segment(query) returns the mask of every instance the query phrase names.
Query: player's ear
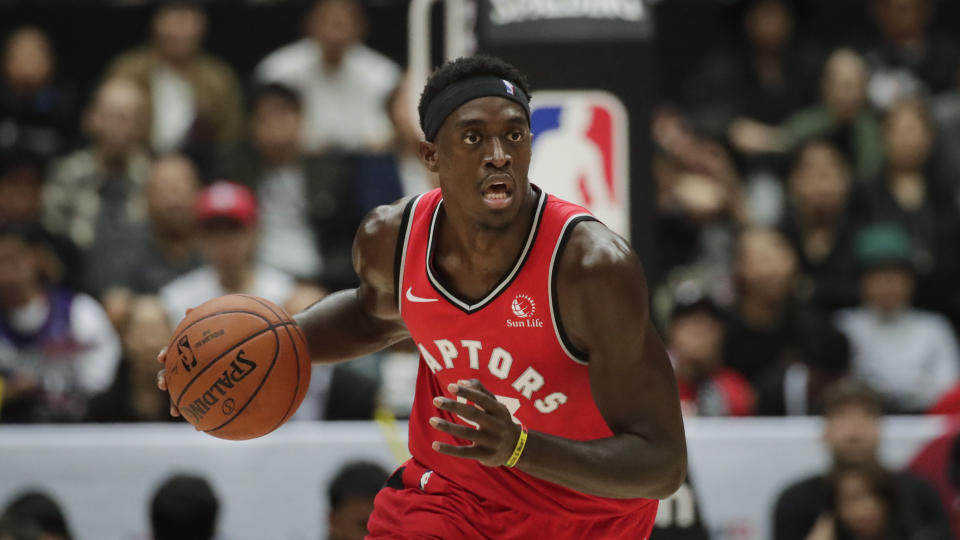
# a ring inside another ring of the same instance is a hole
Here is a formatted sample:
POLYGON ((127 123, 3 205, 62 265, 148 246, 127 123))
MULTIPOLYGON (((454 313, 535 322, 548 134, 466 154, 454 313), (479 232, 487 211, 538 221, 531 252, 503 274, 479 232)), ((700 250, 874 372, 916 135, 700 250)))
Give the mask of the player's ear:
POLYGON ((420 159, 428 170, 434 173, 438 172, 438 166, 437 162, 438 158, 437 145, 431 142, 422 140, 419 144, 418 150, 420 159))

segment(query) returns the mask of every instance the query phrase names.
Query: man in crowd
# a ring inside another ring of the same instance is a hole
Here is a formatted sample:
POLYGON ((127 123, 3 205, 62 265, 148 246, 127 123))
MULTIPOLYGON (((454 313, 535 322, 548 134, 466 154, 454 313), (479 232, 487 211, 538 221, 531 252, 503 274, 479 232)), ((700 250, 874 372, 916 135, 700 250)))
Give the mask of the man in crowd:
MULTIPOLYGON (((877 461, 882 410, 880 398, 869 386, 851 379, 842 379, 825 391, 824 412, 825 424, 823 437, 831 455, 833 466, 877 461)), ((796 482, 781 492, 776 501, 773 518, 773 537, 777 540, 805 540, 825 508, 827 491, 826 474, 821 473, 796 482)), ((925 481, 904 473, 897 476, 897 483, 919 527, 941 534, 935 538, 950 538, 949 523, 935 491, 925 481)))
POLYGON ((306 25, 308 36, 276 51, 265 58, 257 68, 255 78, 262 82, 281 82, 294 88, 304 97, 305 120, 303 132, 304 147, 309 153, 332 147, 354 150, 367 150, 383 148, 391 142, 393 135, 386 109, 388 97, 399 81, 400 71, 393 62, 361 43, 367 27, 360 1, 354 0, 316 0, 307 17, 306 25))

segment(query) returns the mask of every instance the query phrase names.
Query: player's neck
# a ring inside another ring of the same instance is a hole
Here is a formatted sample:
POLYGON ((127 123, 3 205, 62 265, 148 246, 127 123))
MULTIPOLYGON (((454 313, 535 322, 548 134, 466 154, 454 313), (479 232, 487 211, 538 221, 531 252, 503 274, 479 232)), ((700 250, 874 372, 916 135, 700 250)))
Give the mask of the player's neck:
POLYGON ((533 220, 536 203, 536 194, 531 188, 526 195, 516 219, 506 227, 500 228, 486 227, 471 220, 463 214, 454 215, 444 213, 440 231, 441 252, 456 254, 466 261, 473 262, 487 262, 491 260, 503 260, 507 264, 514 259, 524 245, 533 220))

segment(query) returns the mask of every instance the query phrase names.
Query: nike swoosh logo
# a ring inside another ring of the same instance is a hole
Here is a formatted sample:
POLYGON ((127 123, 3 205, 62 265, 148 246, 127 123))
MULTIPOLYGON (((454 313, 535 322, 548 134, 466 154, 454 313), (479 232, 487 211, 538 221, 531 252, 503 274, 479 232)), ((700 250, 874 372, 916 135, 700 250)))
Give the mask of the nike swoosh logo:
POLYGON ((439 300, 436 298, 426 298, 418 297, 412 294, 412 286, 406 292, 406 297, 409 301, 413 302, 424 303, 435 302, 439 300))

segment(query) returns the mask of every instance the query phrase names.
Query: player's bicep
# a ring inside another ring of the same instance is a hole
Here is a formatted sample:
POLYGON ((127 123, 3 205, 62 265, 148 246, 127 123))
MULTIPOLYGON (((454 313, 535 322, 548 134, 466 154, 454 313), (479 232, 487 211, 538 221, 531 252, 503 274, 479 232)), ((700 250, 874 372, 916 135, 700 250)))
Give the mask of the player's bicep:
POLYGON ((683 437, 675 378, 662 341, 649 317, 647 285, 639 259, 624 241, 604 230, 594 234, 602 225, 590 224, 580 235, 582 249, 569 253, 571 260, 564 290, 558 291, 564 326, 577 345, 588 354, 591 390, 599 410, 614 433, 632 432, 642 436, 666 437, 672 440, 683 437))

